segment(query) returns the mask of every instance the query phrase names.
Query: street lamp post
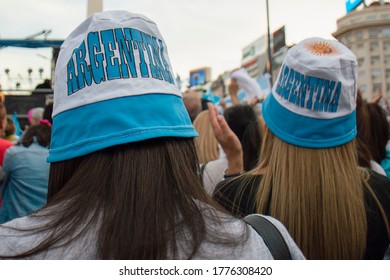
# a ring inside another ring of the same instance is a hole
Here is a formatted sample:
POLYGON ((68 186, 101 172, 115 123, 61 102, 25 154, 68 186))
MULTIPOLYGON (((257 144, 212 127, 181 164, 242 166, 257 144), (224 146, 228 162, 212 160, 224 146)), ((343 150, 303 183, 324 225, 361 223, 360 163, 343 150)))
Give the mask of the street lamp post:
POLYGON ((102 12, 103 10, 103 0, 88 0, 87 5, 87 17, 91 16, 94 13, 98 12, 102 12))
POLYGON ((269 15, 269 7, 268 0, 266 0, 266 4, 267 22, 267 48, 268 58, 267 69, 270 75, 270 80, 272 86, 273 81, 272 74, 272 66, 271 49, 271 39, 270 32, 269 15))

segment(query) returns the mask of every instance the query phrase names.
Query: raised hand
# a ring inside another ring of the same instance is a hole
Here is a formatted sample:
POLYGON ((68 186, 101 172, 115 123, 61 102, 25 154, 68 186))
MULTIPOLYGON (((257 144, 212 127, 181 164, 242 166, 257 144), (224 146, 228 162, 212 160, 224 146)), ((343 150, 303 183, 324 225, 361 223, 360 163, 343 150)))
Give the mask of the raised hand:
POLYGON ((243 172, 243 155, 241 143, 236 135, 230 128, 225 119, 222 115, 219 115, 218 109, 210 103, 207 104, 208 108, 211 122, 215 136, 225 153, 228 161, 228 168, 225 172, 226 176, 227 175, 239 174, 243 172))

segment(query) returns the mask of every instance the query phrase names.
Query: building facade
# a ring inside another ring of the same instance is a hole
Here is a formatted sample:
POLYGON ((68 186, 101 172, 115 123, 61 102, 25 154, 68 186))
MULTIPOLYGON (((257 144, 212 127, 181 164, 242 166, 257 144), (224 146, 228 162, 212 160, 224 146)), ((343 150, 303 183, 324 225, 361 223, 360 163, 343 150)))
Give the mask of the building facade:
POLYGON ((385 3, 373 2, 370 6, 350 12, 343 17, 337 20, 337 31, 333 32, 333 36, 344 44, 353 51, 357 58, 358 64, 358 84, 364 99, 371 101, 377 94, 381 93, 386 99, 390 99, 390 3, 385 3))

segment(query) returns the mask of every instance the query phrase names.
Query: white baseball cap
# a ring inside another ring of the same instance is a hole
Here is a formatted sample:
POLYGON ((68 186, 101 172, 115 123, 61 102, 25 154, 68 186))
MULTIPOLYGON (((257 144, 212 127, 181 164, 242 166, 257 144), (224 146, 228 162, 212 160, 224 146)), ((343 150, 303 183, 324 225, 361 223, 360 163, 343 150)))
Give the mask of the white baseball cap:
POLYGON ((357 68, 356 57, 348 48, 338 41, 319 38, 309 38, 292 47, 288 52, 283 62, 278 77, 273 86, 272 93, 267 96, 262 106, 262 113, 266 124, 275 135, 288 143, 298 146, 310 148, 326 148, 341 145, 352 140, 357 135, 356 122, 357 68))
POLYGON ((108 11, 94 14, 83 22, 70 34, 61 47, 55 70, 55 78, 52 137, 48 161, 53 162, 61 161, 88 154, 110 146, 160 137, 194 137, 198 135, 193 126, 184 105, 180 91, 176 85, 165 42, 156 24, 145 16, 124 11, 108 11))

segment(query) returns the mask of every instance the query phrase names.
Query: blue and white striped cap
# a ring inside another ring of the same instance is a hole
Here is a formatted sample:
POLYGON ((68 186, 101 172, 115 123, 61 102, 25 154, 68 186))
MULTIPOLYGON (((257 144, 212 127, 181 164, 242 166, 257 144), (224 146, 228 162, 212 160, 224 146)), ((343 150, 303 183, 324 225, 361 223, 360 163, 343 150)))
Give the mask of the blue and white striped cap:
POLYGON ((337 41, 318 38, 309 38, 292 47, 288 52, 284 60, 276 82, 273 86, 272 93, 267 96, 262 105, 262 113, 266 124, 275 135, 286 142, 294 145, 309 148, 327 148, 341 145, 353 140, 357 133, 356 124, 357 63, 355 55, 345 46, 337 41))
POLYGON ((107 147, 159 137, 194 137, 198 135, 193 126, 184 105, 180 91, 176 85, 166 46, 156 24, 145 16, 124 11, 109 11, 95 14, 88 18, 70 34, 61 47, 55 71, 53 122, 52 137, 48 161, 57 162, 88 154, 107 147))

